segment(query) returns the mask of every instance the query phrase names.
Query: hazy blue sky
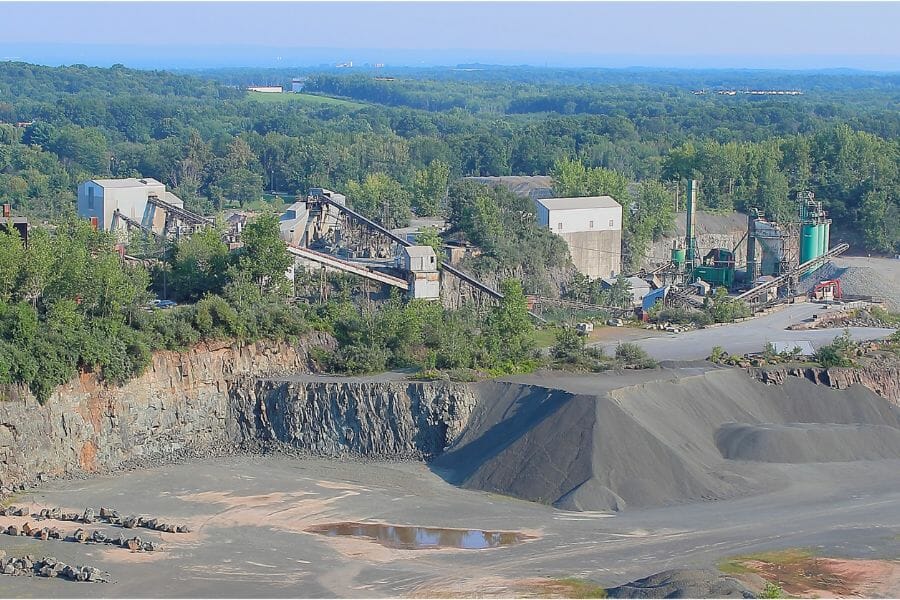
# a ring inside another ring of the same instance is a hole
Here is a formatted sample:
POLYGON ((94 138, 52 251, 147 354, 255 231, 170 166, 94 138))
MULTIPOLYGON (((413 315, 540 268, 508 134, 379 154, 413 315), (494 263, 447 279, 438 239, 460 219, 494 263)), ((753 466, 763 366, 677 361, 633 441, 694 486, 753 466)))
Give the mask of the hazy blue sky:
POLYGON ((34 58, 41 53, 67 63, 88 55, 93 62, 164 62, 178 59, 199 65, 223 60, 248 64, 289 59, 293 64, 352 59, 379 61, 379 49, 387 62, 458 62, 480 60, 487 62, 613 66, 616 60, 651 66, 686 66, 697 60, 697 66, 762 67, 766 66, 900 68, 900 3, 825 2, 773 3, 662 2, 600 3, 575 2, 417 3, 345 2, 311 3, 114 3, 0 3, 0 59, 57 60, 34 58), (185 52, 185 46, 209 47, 231 45, 231 50, 185 52), (86 49, 99 43, 118 46, 112 53, 86 49), (74 43, 86 47, 65 61, 74 43), (368 49, 357 58, 352 50, 368 49))

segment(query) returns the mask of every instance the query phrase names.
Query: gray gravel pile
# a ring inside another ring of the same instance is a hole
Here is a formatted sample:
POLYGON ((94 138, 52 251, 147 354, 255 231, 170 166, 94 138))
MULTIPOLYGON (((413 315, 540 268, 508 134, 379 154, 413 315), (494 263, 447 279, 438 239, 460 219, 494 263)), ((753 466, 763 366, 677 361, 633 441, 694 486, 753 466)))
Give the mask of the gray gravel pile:
POLYGON ((767 424, 757 425, 733 423, 721 426, 715 436, 716 443, 725 458, 737 460, 785 463, 841 462, 900 458, 900 429, 884 425, 859 424, 847 425, 810 423, 788 424, 767 424))
POLYGON ((741 370, 712 370, 700 375, 675 378, 660 372, 659 379, 637 383, 627 380, 615 389, 616 376, 609 377, 610 390, 589 391, 562 378, 544 378, 531 383, 481 384, 481 400, 461 437, 432 465, 450 482, 464 487, 505 494, 570 510, 620 510, 626 507, 645 507, 733 497, 773 489, 785 484, 781 471, 760 461, 793 463, 876 459, 900 455, 900 409, 861 386, 839 391, 791 377, 781 385, 765 385, 741 370), (786 427, 792 423, 823 424, 804 427, 786 427), (723 432, 719 447, 716 443, 716 432, 723 432), (772 449, 758 449, 771 442, 772 449))
POLYGON ((801 282, 800 291, 806 293, 821 281, 829 279, 840 279, 842 291, 845 295, 856 296, 870 296, 884 300, 887 308, 893 311, 900 311, 900 260, 892 259, 853 257, 840 258, 834 260, 801 282))
POLYGON ((607 590, 608 598, 634 598, 639 599, 662 598, 755 598, 754 593, 738 580, 711 569, 684 569, 666 571, 607 590))

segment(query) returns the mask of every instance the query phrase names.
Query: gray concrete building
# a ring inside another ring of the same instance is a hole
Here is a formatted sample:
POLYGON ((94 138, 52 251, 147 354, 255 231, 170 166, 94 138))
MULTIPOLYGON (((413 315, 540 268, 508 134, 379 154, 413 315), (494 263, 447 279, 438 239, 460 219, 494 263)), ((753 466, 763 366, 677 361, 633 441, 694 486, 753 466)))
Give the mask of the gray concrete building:
POLYGON ((573 264, 583 274, 593 278, 615 277, 621 270, 622 218, 622 206, 609 196, 574 198, 535 198, 535 202, 539 224, 563 238, 568 245, 573 264))

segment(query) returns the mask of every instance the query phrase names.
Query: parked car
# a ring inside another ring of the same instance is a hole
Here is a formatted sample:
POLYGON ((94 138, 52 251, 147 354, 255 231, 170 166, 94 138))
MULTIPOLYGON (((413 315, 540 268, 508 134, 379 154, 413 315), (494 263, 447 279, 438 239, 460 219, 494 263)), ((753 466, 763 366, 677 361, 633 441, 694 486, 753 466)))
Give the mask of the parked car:
POLYGON ((620 318, 612 318, 607 321, 607 325, 609 326, 620 327, 624 326, 624 321, 620 318))
POLYGON ((177 306, 177 302, 170 300, 163 300, 157 299, 150 302, 150 306, 153 308, 162 309, 168 309, 177 306))

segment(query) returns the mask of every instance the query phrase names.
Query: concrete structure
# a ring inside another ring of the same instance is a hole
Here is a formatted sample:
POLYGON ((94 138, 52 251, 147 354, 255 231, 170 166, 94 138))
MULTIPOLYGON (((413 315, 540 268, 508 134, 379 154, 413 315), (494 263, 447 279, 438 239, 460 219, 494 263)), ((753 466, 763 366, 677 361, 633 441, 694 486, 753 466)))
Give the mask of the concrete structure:
POLYGON ((407 272, 409 287, 409 296, 413 298, 440 299, 440 286, 437 257, 432 247, 428 246, 410 246, 402 248, 401 263, 402 269, 407 272))
POLYGON ((280 218, 279 224, 281 237, 286 243, 297 245, 305 245, 304 237, 309 217, 309 211, 306 202, 302 201, 298 201, 288 207, 280 218))
POLYGON ((183 208, 183 201, 172 193, 167 191, 165 185, 153 178, 126 178, 124 179, 96 179, 83 182, 78 186, 77 211, 80 217, 96 221, 98 228, 108 231, 125 226, 124 223, 117 223, 114 214, 117 210, 126 217, 161 234, 165 225, 165 213, 148 203, 148 197, 154 196, 167 203, 179 208, 183 208))
POLYGON ((541 198, 535 199, 539 224, 549 229, 564 239, 568 245, 573 264, 582 273, 592 278, 614 277, 621 272, 622 206, 609 196, 597 196, 578 198, 541 198))
MULTIPOLYGON (((638 277, 631 276, 626 278, 631 287, 632 299, 633 306, 641 306, 644 297, 651 293, 652 289, 651 285, 646 281, 638 277)), ((601 285, 604 290, 612 287, 616 284, 617 278, 602 278, 601 285)))

